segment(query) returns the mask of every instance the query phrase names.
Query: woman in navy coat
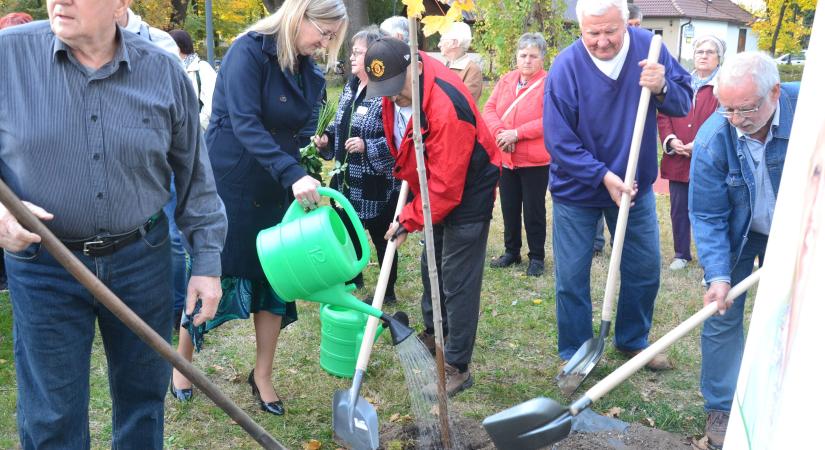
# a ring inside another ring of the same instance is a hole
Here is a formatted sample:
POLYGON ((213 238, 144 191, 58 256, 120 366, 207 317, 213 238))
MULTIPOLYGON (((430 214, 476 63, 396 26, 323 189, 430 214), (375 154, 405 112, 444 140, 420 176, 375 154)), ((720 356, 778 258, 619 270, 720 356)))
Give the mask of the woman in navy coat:
MULTIPOLYGON (((206 138, 218 192, 226 206, 229 228, 221 259, 223 296, 219 310, 233 310, 228 318, 243 317, 253 313, 256 336, 256 363, 247 380, 263 411, 278 415, 284 414, 284 405, 272 386, 272 365, 280 329, 296 319, 294 303, 286 303, 278 297, 266 280, 257 256, 255 242, 258 231, 279 223, 293 197, 309 209, 320 200, 317 190, 319 182, 308 175, 299 163, 299 132, 311 118, 314 106, 325 93, 325 79, 314 67, 313 54, 326 48, 329 62, 334 63, 347 27, 346 10, 342 0, 286 0, 274 14, 251 26, 247 32, 236 39, 222 61, 213 97, 212 114, 206 138)), ((175 370, 171 388, 172 394, 182 401, 191 397, 191 382, 175 370)), ((178 352, 191 360, 192 343, 183 324, 178 352)), ((220 324, 208 323, 207 330, 220 324)))

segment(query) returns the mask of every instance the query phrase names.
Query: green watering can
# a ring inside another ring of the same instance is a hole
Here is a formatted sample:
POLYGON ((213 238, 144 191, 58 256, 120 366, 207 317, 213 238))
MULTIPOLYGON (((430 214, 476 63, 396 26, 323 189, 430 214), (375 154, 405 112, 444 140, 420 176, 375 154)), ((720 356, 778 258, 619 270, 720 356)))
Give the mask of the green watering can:
POLYGON ((344 195, 331 188, 319 187, 318 193, 334 200, 342 206, 356 233, 362 250, 361 259, 357 258, 353 243, 342 220, 332 206, 326 205, 307 211, 295 200, 288 208, 280 224, 259 232, 256 243, 258 256, 265 275, 275 291, 283 300, 291 302, 300 299, 339 306, 377 317, 390 329, 394 344, 400 343, 412 334, 413 330, 395 318, 361 301, 350 293, 356 288, 345 283, 360 273, 369 261, 370 253, 365 231, 353 207, 344 195))
MULTIPOLYGON (((339 306, 328 304, 322 304, 320 310, 321 332, 320 357, 320 366, 327 372, 338 377, 353 378, 357 359, 362 341, 367 320, 367 315, 357 311, 339 306)), ((374 343, 386 328, 378 327, 374 343)))

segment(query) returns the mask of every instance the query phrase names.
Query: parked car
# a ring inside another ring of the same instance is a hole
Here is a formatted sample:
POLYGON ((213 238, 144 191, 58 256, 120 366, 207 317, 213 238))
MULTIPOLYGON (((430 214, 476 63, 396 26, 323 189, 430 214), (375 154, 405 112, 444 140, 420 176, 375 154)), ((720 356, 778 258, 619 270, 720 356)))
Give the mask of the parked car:
POLYGON ((806 50, 804 50, 800 53, 796 53, 792 54, 786 53, 774 59, 778 64, 805 65, 806 57, 806 50))

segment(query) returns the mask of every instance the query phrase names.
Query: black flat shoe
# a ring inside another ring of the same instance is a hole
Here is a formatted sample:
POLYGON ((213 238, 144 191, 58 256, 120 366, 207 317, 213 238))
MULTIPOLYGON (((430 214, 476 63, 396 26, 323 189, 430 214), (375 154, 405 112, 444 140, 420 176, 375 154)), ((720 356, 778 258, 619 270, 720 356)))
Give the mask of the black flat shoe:
POLYGON ((174 386, 174 382, 170 380, 170 394, 177 400, 181 402, 185 402, 190 401, 193 397, 194 393, 193 392, 193 388, 179 389, 174 386))
POLYGON ((273 402, 267 402, 263 401, 254 379, 254 368, 248 376, 248 384, 251 386, 253 395, 259 403, 261 410, 271 414, 280 416, 285 414, 285 409, 283 403, 280 399, 273 402))

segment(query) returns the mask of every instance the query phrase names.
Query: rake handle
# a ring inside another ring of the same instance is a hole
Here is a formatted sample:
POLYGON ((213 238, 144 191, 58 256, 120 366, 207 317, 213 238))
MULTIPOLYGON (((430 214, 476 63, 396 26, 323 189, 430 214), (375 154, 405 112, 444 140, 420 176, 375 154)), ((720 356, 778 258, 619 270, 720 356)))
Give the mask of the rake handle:
MULTIPOLYGON (((629 213, 631 198, 629 194, 624 192, 621 199, 612 248, 602 310, 602 321, 612 321, 613 304, 618 288, 618 281, 623 247, 629 213)), ((638 161, 651 94, 649 88, 645 87, 641 89, 640 99, 638 107, 624 182, 625 188, 632 188, 635 180, 638 161)), ((651 41, 647 61, 658 61, 661 48, 661 36, 655 34, 651 41)))
MULTIPOLYGON (((643 367, 657 354, 664 350, 697 326, 715 314, 718 310, 718 301, 713 301, 694 314, 641 352, 622 365, 588 390, 582 397, 590 400, 588 404, 598 400, 643 367)), ((757 270, 732 288, 726 296, 726 301, 732 301, 744 293, 759 281, 761 274, 761 270, 757 270)), ((573 415, 578 414, 580 410, 577 405, 581 402, 577 402, 570 407, 573 415)))
POLYGON ((136 314, 83 264, 20 200, 2 179, 0 181, 0 200, 24 228, 40 236, 42 244, 59 263, 86 288, 111 312, 142 340, 176 368, 190 380, 265 449, 286 449, 219 390, 203 373, 182 357, 159 335, 136 314))
MULTIPOLYGON (((381 268, 374 295, 372 306, 381 311, 388 282, 392 269, 394 256, 398 248, 395 239, 388 241, 383 257, 381 268)), ((379 322, 377 317, 369 315, 362 340, 356 365, 356 370, 366 371, 367 366, 370 358, 375 336, 379 322)), ((394 217, 398 217, 406 203, 409 187, 407 182, 403 180, 395 210, 394 217)))

